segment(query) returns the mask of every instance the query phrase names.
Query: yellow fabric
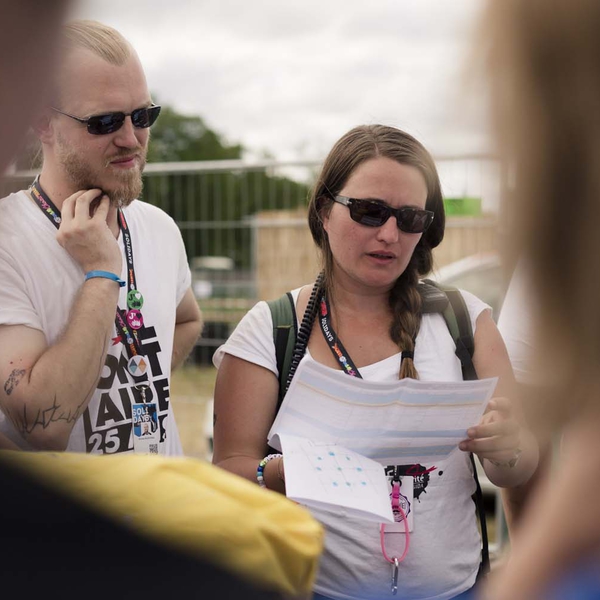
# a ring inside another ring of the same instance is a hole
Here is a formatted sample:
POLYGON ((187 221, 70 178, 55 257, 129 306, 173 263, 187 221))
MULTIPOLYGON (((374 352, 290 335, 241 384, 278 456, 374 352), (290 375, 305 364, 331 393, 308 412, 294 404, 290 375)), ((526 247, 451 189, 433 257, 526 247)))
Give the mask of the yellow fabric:
POLYGON ((322 547, 323 535, 321 527, 306 510, 277 493, 262 489, 250 482, 200 460, 181 458, 169 458, 129 454, 109 456, 63 453, 33 453, 0 451, 2 458, 43 479, 94 508, 126 524, 138 532, 220 565, 264 587, 295 594, 311 591, 322 547))

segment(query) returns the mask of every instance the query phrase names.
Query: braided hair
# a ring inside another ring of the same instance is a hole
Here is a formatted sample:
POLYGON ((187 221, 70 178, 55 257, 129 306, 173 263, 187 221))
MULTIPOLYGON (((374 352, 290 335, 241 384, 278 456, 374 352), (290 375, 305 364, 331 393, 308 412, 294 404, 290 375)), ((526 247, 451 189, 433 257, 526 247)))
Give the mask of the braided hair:
POLYGON ((424 177, 427 188, 427 198, 425 208, 434 212, 435 216, 431 225, 421 237, 405 270, 395 283, 390 293, 389 300, 393 318, 390 328, 390 337, 403 353, 399 375, 400 379, 407 377, 418 379, 418 373, 414 365, 413 356, 415 341, 420 328, 422 301, 418 288, 419 278, 430 272, 433 265, 432 249, 439 245, 443 238, 445 226, 445 216, 440 182, 433 159, 423 145, 410 135, 393 127, 381 125, 358 126, 344 135, 333 147, 325 161, 310 198, 308 212, 308 222, 313 239, 320 251, 323 271, 323 285, 328 294, 332 288, 333 258, 326 231, 323 226, 323 217, 328 215, 333 203, 333 197, 339 193, 357 167, 368 160, 379 157, 384 157, 417 168, 424 177))

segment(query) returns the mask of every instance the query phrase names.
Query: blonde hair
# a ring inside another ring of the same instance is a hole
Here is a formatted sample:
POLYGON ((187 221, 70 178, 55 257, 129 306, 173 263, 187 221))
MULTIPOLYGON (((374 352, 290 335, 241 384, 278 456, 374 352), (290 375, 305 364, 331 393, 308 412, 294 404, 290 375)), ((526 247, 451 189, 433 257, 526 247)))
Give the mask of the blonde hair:
POLYGON ((488 71, 491 77, 501 149, 517 169, 516 184, 509 208, 515 216, 516 236, 525 254, 530 257, 535 294, 531 307, 538 317, 535 359, 538 372, 548 384, 542 408, 536 414, 551 429, 557 428, 574 413, 600 408, 595 392, 600 385, 600 230, 600 95, 600 2, 593 0, 497 0, 489 2, 482 32, 490 44, 488 71))
POLYGON ((122 66, 132 54, 132 48, 128 41, 114 28, 92 20, 74 20, 64 26, 62 32, 62 41, 63 49, 67 51, 77 48, 85 49, 93 53, 112 65, 122 66))

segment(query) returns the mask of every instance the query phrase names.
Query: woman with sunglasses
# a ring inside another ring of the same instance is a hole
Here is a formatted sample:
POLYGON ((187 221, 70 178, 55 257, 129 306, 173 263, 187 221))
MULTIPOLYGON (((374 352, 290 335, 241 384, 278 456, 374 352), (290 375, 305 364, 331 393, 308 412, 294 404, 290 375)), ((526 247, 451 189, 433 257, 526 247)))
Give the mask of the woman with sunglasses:
MULTIPOLYGON (((431 156, 417 140, 396 128, 374 125, 354 128, 337 142, 326 159, 309 203, 308 219, 312 236, 322 255, 323 272, 316 283, 292 292, 298 317, 312 320, 304 361, 316 361, 334 370, 342 369, 366 380, 387 381, 409 377, 432 381, 461 381, 461 367, 448 329, 441 314, 421 314, 422 300, 418 281, 432 269, 432 251, 443 239, 445 221, 440 182, 431 156), (315 313, 319 305, 330 307, 327 326, 339 348, 343 346, 346 364, 341 364, 315 313)), ((480 563, 481 545, 472 496, 475 486, 468 452, 477 453, 491 481, 504 487, 525 483, 537 466, 537 444, 523 426, 516 405, 506 398, 495 398, 480 423, 468 430, 469 437, 447 459, 429 465, 395 465, 386 471, 413 478, 413 529, 408 552, 398 571, 398 598, 454 598, 474 586, 480 563)), ((217 351, 214 361, 219 369, 215 395, 214 463, 256 482, 269 488, 285 493, 285 457, 267 455, 267 435, 275 416, 278 394, 278 374, 269 305, 260 301, 243 319, 226 344, 217 351)), ((405 534, 380 535, 379 525, 347 517, 333 510, 313 510, 326 529, 326 545, 315 590, 315 598, 358 599, 392 597, 389 558, 403 554, 405 534)), ((499 395, 513 379, 506 351, 487 305, 465 291, 465 298, 474 331, 475 349, 473 361, 480 378, 500 376, 499 395)))

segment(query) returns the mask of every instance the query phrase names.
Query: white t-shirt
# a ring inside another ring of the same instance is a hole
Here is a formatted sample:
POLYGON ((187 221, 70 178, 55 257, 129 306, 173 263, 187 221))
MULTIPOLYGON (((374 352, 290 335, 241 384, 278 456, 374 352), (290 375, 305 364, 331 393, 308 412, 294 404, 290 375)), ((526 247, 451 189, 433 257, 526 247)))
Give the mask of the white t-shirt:
MULTIPOLYGON (((23 325, 43 332, 49 346, 55 344, 68 322, 71 308, 84 279, 82 269, 56 241, 57 230, 25 191, 0 199, 0 325, 23 325)), ((145 302, 141 310, 145 326, 139 330, 144 354, 149 363, 146 399, 157 403, 157 420, 160 432, 158 453, 176 455, 183 454, 169 396, 170 368, 172 355, 176 308, 190 285, 191 278, 181 234, 173 220, 160 209, 136 200, 124 212, 131 234, 136 281, 145 302)), ((67 451, 109 453, 132 451, 132 403, 141 402, 138 386, 142 382, 134 379, 127 369, 128 355, 122 342, 110 346, 97 388, 85 412, 76 422, 69 440, 67 451)), ((10 420, 0 413, 0 430, 25 449, 28 445, 14 428, 10 420)), ((122 280, 128 281, 124 246, 121 233, 119 240, 123 258, 122 280)), ((120 291, 119 307, 126 309, 127 286, 120 291)), ((55 365, 68 377, 70 365, 55 365)), ((89 390, 80 390, 84 398, 89 390)), ((85 337, 86 332, 83 328, 79 335, 85 337)))
MULTIPOLYGON (((415 478, 414 527, 407 557, 400 567, 397 598, 439 600, 452 598, 473 586, 480 563, 481 543, 478 531, 475 505, 471 497, 476 489, 468 454, 456 450, 446 460, 430 465, 423 465, 424 470, 435 467, 430 473, 415 478)), ((337 599, 360 600, 367 598, 391 598, 391 567, 382 556, 378 525, 349 517, 340 512, 320 509, 310 511, 326 527, 325 550, 321 559, 315 592, 337 599)), ((441 314, 424 314, 415 346, 414 360, 421 379, 428 381, 462 381, 461 364, 455 353, 455 345, 441 314)), ((217 369, 227 353, 268 369, 278 376, 273 337, 273 326, 270 310, 266 302, 259 302, 241 321, 226 343, 216 351, 213 361, 217 369)), ((397 381, 401 357, 399 353, 377 363, 359 368, 364 380, 397 381)), ((468 292, 462 292, 475 330, 477 316, 490 307, 468 292)), ((404 534, 392 533, 385 536, 388 555, 401 554, 404 548, 404 534)), ((314 360, 308 352, 302 360, 314 360)), ((292 293, 296 302, 299 289, 292 293)))

